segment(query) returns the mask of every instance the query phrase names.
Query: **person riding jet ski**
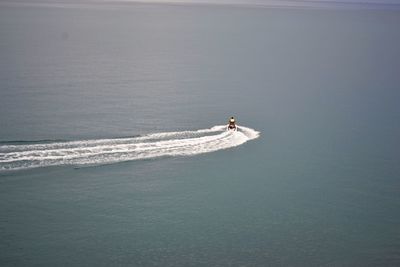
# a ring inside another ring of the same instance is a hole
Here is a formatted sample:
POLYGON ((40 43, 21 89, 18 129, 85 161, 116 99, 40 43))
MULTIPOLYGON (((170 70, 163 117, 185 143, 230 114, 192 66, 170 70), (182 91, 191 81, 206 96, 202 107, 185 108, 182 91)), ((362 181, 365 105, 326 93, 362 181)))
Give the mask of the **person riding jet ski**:
POLYGON ((228 130, 236 130, 237 128, 236 123, 234 117, 232 117, 229 119, 228 130))

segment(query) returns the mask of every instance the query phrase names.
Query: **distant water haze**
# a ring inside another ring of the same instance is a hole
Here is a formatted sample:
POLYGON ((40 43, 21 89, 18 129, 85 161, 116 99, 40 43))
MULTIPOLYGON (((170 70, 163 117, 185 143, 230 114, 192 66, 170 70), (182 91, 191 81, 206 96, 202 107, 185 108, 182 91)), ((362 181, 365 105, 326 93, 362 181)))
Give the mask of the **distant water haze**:
POLYGON ((290 7, 313 8, 400 8, 400 0, 321 0, 82 0, 84 1, 76 0, 53 0, 55 1, 47 0, 0 0, 0 3, 17 4, 36 4, 41 5, 45 4, 49 5, 72 4, 104 3, 102 4, 113 3, 153 3, 176 4, 205 4, 228 5, 233 5, 267 7, 290 7))

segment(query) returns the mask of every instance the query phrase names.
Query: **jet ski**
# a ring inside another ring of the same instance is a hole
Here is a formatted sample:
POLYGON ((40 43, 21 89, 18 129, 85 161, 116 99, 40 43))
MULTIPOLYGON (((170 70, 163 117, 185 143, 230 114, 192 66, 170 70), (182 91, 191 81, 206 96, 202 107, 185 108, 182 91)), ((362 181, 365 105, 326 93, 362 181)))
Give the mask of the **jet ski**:
POLYGON ((237 131, 236 121, 235 121, 234 117, 230 117, 227 127, 227 130, 230 131, 237 131))

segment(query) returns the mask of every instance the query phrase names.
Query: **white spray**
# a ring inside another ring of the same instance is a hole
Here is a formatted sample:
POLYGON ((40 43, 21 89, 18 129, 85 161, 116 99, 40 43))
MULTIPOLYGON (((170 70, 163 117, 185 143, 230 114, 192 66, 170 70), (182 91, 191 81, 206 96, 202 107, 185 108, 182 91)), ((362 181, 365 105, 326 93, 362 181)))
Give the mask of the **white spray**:
POLYGON ((225 125, 194 131, 171 132, 148 134, 141 137, 87 140, 17 145, 0 145, 0 170, 12 170, 51 166, 62 165, 87 165, 106 164, 127 161, 169 156, 183 156, 201 154, 234 147, 242 144, 259 136, 259 132, 247 127, 238 126, 239 131, 226 131, 225 125))

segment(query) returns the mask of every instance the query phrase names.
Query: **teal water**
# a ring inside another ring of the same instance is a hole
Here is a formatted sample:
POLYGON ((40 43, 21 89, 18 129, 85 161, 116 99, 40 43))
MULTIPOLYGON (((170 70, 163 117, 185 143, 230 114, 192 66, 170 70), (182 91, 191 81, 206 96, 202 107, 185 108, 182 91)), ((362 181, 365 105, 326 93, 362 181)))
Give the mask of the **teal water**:
POLYGON ((57 142, 133 138, 155 133, 194 131, 224 124, 229 116, 236 115, 239 124, 260 131, 260 137, 238 146, 198 155, 177 155, 90 165, 61 165, 0 172, 0 266, 111 266, 385 266, 400 266, 400 154, 400 106, 400 52, 400 11, 382 10, 326 10, 247 8, 222 6, 132 5, 93 5, 62 7, 1 5, 0 13, 0 146, 48 145, 57 142))

